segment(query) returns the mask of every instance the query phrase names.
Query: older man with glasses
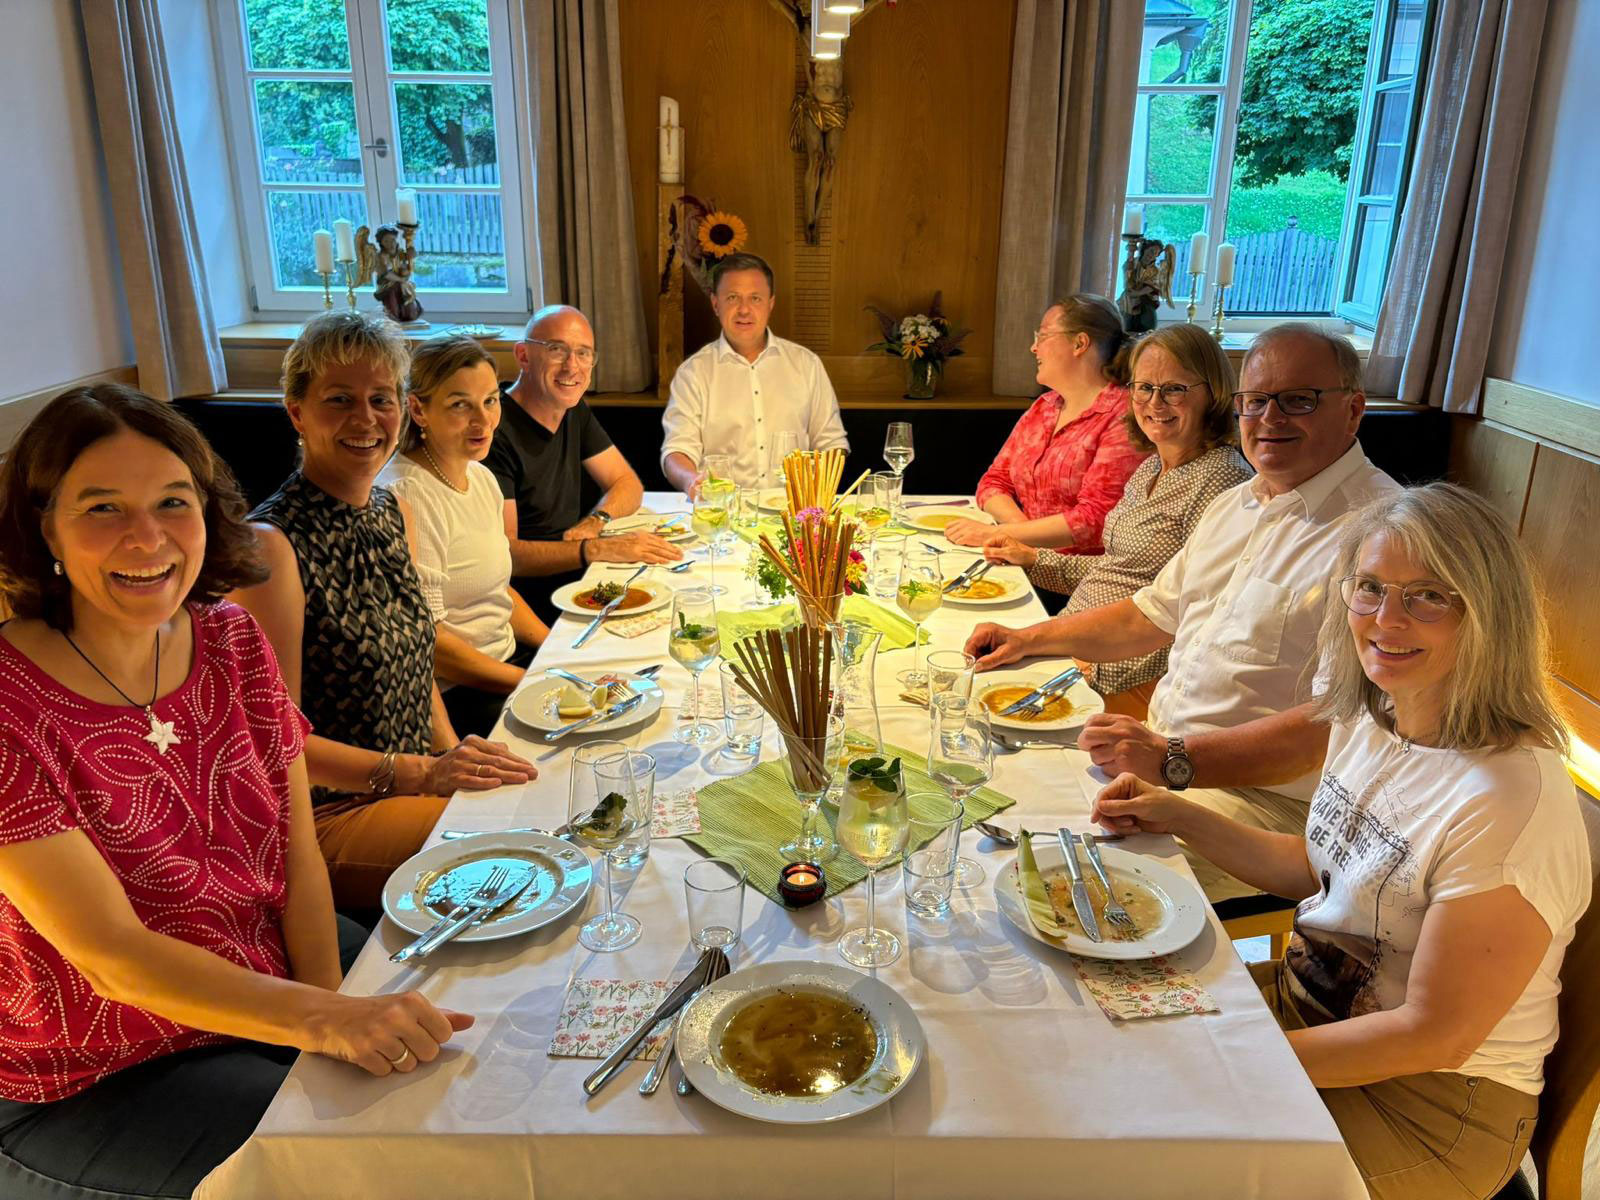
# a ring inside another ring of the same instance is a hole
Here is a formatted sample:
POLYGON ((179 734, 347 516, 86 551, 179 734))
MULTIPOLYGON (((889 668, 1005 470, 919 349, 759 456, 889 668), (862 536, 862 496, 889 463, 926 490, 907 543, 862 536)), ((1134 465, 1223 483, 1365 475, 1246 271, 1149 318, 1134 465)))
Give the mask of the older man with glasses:
POLYGON ((601 537, 607 523, 636 511, 644 494, 641 481, 583 399, 589 387, 595 361, 594 332, 583 314, 571 306, 553 305, 535 311, 513 352, 520 372, 513 383, 502 386, 502 417, 485 463, 496 476, 505 499, 504 520, 512 551, 514 586, 547 622, 557 615, 549 602, 549 592, 594 561, 664 563, 681 558, 679 550, 657 534, 642 532, 601 537), (584 475, 602 492, 598 501, 583 512, 584 475), (527 575, 544 577, 536 587, 526 582, 527 575))
MULTIPOLYGON (((1398 485, 1366 459, 1355 437, 1365 405, 1358 358, 1347 340, 1294 322, 1262 333, 1246 356, 1234 401, 1243 451, 1257 477, 1224 493, 1210 505, 1191 536, 1151 584, 1123 601, 1015 630, 987 623, 976 628, 966 647, 986 670, 1029 656, 1072 656, 1094 662, 1130 658, 1170 644, 1169 668, 1152 695, 1148 725, 1125 716, 1101 715, 1089 720, 1079 742, 1108 774, 1129 773, 1176 790, 1202 784, 1192 797, 1246 824, 1282 832, 1301 832, 1326 746, 1327 728, 1312 722, 1309 701, 1314 650, 1341 524, 1349 514, 1398 485)), ((1254 892, 1196 856, 1190 860, 1213 901, 1254 892)))

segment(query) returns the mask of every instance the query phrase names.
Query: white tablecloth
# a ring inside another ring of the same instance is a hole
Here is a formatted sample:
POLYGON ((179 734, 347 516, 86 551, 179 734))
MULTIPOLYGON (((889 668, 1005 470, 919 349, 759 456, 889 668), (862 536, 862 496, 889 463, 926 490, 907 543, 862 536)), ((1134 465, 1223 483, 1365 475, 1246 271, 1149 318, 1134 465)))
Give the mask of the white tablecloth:
MULTIPOLYGON (((1010 928, 997 911, 992 881, 1012 856, 968 835, 963 852, 982 861, 989 879, 958 896, 946 921, 909 918, 895 871, 880 880, 880 917, 905 937, 906 954, 878 975, 913 1003, 929 1040, 927 1061, 897 1098, 871 1113, 828 1127, 767 1126, 725 1112, 699 1096, 637 1095, 644 1065, 632 1064, 595 1100, 579 1086, 596 1062, 545 1054, 571 977, 666 978, 690 963, 681 875, 698 853, 678 840, 657 840, 637 877, 617 873, 623 909, 644 920, 643 938, 621 954, 593 955, 576 944, 576 919, 510 941, 448 946, 417 967, 391 965, 386 956, 408 936, 385 921, 344 984, 355 994, 421 988, 436 1004, 478 1017, 433 1064, 382 1080, 316 1055, 301 1056, 250 1142, 209 1176, 197 1194, 210 1200, 295 1197, 627 1200, 817 1194, 842 1198, 1074 1197, 1358 1200, 1366 1194, 1335 1127, 1217 923, 1178 957, 1216 998, 1219 1013, 1112 1023, 1079 983, 1069 960, 1010 928)), ((570 648, 581 623, 563 617, 534 662, 533 674, 552 664, 595 671, 661 662, 668 703, 652 723, 621 737, 658 757, 658 791, 711 782, 709 755, 670 740, 690 676, 667 657, 665 629, 629 641, 600 630, 581 651, 570 648)), ((735 963, 802 958, 838 962, 837 937, 865 920, 865 888, 855 887, 826 903, 793 914, 747 890, 743 938, 735 963)), ((1090 764, 1075 748, 1004 754, 992 786, 1019 801, 1001 821, 1087 826, 1090 764)), ((455 796, 440 828, 494 829, 564 820, 572 749, 523 740, 512 727, 506 737, 541 770, 531 785, 455 796)), ((878 684, 885 739, 916 749, 927 745, 927 714, 900 702, 893 675, 910 663, 907 649, 879 655, 878 684)), ((1028 623, 1043 613, 1034 598, 1001 610, 945 607, 929 622, 934 648, 958 648, 977 619, 1028 623)), ((719 561, 720 602, 737 605, 749 591, 737 558, 719 561)), ((1123 843, 1188 873, 1171 839, 1148 837, 1123 843)), ((649 495, 646 504, 661 512, 682 508, 682 497, 649 495)), ((769 723, 765 758, 777 754, 769 723)))

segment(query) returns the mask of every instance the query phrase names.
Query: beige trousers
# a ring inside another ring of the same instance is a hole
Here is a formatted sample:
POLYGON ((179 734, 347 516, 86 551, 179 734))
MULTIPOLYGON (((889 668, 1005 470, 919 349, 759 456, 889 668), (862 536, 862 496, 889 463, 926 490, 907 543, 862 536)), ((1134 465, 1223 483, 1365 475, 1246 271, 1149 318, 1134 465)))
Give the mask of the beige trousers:
MULTIPOLYGON (((1318 1089, 1374 1200, 1482 1200, 1495 1195, 1522 1162, 1537 1118, 1538 1098, 1495 1081, 1446 1071, 1392 1078, 1360 1087, 1318 1089)), ((1280 1026, 1288 1031, 1326 1022, 1320 1013, 1304 1014, 1288 990, 1283 960, 1249 963, 1249 969, 1280 1026)))

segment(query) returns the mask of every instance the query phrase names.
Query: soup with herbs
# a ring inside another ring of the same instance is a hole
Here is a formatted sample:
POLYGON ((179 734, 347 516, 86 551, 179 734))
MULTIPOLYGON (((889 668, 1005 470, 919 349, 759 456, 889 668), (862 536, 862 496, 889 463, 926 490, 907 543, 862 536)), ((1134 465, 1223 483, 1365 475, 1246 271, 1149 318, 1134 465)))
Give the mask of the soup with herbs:
POLYGON ((724 1029, 719 1046, 721 1062, 746 1084, 760 1092, 789 1097, 822 1097, 854 1084, 869 1070, 878 1053, 878 1036, 864 1010, 838 994, 795 988, 781 988, 758 996, 735 1014, 724 1029))

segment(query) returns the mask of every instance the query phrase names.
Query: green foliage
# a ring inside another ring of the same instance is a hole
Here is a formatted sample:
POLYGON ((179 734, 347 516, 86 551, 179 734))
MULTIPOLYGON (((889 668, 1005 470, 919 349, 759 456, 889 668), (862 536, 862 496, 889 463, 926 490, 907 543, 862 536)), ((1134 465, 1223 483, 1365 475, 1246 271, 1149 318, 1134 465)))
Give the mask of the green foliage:
POLYGON ((1291 217, 1295 218, 1300 229, 1326 240, 1336 240, 1340 235, 1346 195, 1346 184, 1327 171, 1312 171, 1305 174, 1285 177, 1268 187, 1244 187, 1237 176, 1230 198, 1226 237, 1236 239, 1255 233, 1274 232, 1287 228, 1291 217))

